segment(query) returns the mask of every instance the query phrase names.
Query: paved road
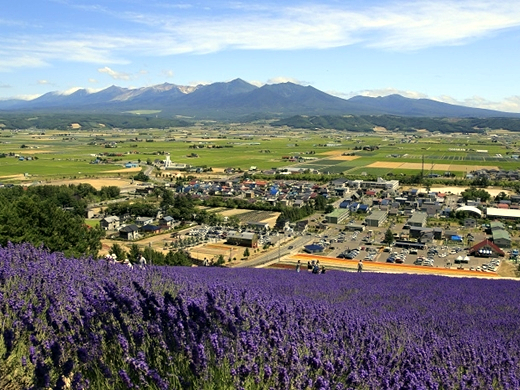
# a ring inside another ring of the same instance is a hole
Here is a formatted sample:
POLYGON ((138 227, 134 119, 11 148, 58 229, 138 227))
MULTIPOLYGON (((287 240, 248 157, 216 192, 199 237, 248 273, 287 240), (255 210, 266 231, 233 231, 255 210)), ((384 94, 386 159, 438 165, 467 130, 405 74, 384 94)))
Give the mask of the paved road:
POLYGON ((276 246, 269 251, 268 253, 262 254, 255 258, 250 260, 243 261, 233 266, 239 268, 248 267, 257 267, 265 264, 271 262, 276 261, 284 257, 284 256, 296 254, 297 252, 301 251, 302 247, 310 243, 314 240, 314 236, 297 236, 296 238, 288 241, 284 243, 280 246, 276 246), (290 250, 289 247, 293 247, 290 250))

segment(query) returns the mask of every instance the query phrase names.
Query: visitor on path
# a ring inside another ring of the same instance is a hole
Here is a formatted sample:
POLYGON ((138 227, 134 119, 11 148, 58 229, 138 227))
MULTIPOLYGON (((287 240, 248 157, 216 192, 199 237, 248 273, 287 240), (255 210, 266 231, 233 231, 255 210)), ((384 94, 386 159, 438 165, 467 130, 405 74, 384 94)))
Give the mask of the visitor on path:
POLYGON ((139 258, 139 264, 140 268, 144 269, 144 267, 145 267, 147 263, 146 260, 142 254, 141 254, 139 258))
POLYGON ((309 272, 311 272, 313 268, 313 267, 310 261, 308 261, 307 268, 309 272))
POLYGON ((319 261, 317 261, 314 265, 312 272, 314 274, 319 274, 320 272, 320 268, 319 261))
POLYGON ((327 271, 326 270, 324 266, 322 266, 321 269, 320 273, 323 274, 327 271))
POLYGON ((362 272, 363 270, 363 263, 361 259, 358 263, 358 267, 357 270, 358 272, 362 272))
POLYGON ((300 272, 301 264, 299 259, 296 266, 296 272, 298 273, 300 272))

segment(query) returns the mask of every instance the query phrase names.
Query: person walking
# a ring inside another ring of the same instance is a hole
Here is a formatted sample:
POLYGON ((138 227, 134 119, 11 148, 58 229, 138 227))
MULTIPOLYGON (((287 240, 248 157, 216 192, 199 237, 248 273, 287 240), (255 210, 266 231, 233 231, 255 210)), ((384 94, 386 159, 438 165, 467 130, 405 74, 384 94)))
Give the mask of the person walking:
POLYGON ((144 267, 145 267, 147 263, 145 257, 141 254, 139 258, 139 264, 140 268, 144 269, 144 267))
POLYGON ((363 263, 361 259, 360 259, 358 263, 357 273, 358 272, 362 272, 363 270, 363 263))
POLYGON ((301 268, 301 264, 299 259, 296 265, 296 272, 299 273, 301 268))

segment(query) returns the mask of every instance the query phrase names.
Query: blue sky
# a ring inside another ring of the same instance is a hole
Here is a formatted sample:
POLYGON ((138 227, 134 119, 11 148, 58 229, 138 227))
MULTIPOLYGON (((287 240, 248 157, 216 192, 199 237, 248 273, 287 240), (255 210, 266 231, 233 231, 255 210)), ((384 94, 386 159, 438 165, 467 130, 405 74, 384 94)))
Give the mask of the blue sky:
POLYGON ((483 0, 395 1, 369 0, 323 0, 274 2, 259 0, 245 2, 227 1, 104 0, 21 0, 4 4, 0 17, 0 99, 35 97, 50 91, 72 91, 78 88, 87 88, 96 91, 112 85, 133 88, 168 83, 183 85, 229 81, 238 77, 256 85, 289 81, 314 87, 345 99, 355 95, 380 96, 396 93, 415 98, 423 97, 458 104, 520 113, 520 0, 496 1, 483 0))

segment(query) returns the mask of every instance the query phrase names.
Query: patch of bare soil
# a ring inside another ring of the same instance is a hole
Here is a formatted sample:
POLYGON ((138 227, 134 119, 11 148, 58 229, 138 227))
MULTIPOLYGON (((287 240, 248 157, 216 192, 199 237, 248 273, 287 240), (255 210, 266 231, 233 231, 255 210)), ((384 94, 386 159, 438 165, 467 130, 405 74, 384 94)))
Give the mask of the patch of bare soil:
POLYGON ((376 126, 372 129, 376 132, 387 132, 388 130, 384 127, 378 126, 376 126))
POLYGON ((518 265, 516 265, 508 261, 502 261, 497 271, 498 275, 499 275, 503 277, 517 277, 517 275, 518 265))
POLYGON ((347 156, 339 155, 341 156, 336 156, 329 158, 332 160, 336 160, 351 161, 360 158, 360 156, 347 156))
POLYGON ((140 172, 142 168, 140 167, 134 167, 132 168, 126 168, 114 170, 105 171, 103 172, 110 173, 115 173, 136 172, 140 172))
POLYGON ((111 178, 101 179, 94 179, 84 178, 86 179, 62 180, 52 181, 48 181, 42 182, 42 184, 49 185, 66 185, 73 184, 77 185, 81 183, 86 183, 90 184, 99 191, 103 186, 116 186, 121 188, 126 187, 134 186, 129 179, 118 179, 114 178, 110 179, 111 178))

